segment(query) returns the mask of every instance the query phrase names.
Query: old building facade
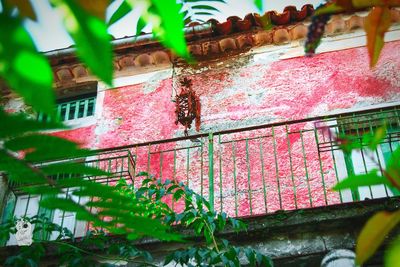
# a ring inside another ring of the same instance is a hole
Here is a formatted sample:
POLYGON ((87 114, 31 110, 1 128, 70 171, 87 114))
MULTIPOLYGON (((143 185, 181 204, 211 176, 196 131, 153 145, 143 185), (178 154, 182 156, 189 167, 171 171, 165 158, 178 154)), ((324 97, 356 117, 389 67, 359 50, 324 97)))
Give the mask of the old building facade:
MULTIPOLYGON (((115 40, 115 76, 112 88, 97 80, 75 57, 71 48, 46 53, 53 66, 59 114, 71 129, 52 134, 75 141, 90 149, 103 149, 102 154, 96 159, 99 167, 115 172, 135 183, 135 174, 144 171, 164 179, 168 178, 185 182, 194 190, 210 200, 215 209, 236 217, 249 217, 271 214, 277 211, 322 207, 361 200, 390 197, 394 194, 383 185, 361 188, 355 192, 348 191, 336 192, 330 189, 339 181, 351 174, 365 173, 374 168, 384 168, 388 157, 398 144, 396 139, 399 125, 400 85, 400 10, 392 10, 393 25, 386 36, 386 43, 377 67, 370 69, 363 28, 366 13, 334 16, 326 27, 326 35, 317 55, 304 58, 303 47, 312 6, 305 6, 299 10, 288 8, 272 17, 275 25, 270 31, 262 29, 259 15, 250 14, 244 18, 232 17, 224 22, 211 21, 205 24, 186 27, 188 48, 197 61, 192 66, 177 58, 148 35, 115 40), (387 140, 368 158, 363 150, 346 155, 335 144, 332 136, 323 133, 328 127, 333 135, 350 134, 360 136, 364 133, 374 131, 382 124, 382 120, 387 120, 389 132, 387 140), (201 105, 200 128, 196 131, 194 121, 186 137, 183 126, 176 122, 177 97, 185 87, 180 84, 183 78, 189 79, 201 105)), ((39 196, 18 195, 7 202, 14 204, 13 214, 17 216, 37 214, 39 196)), ((79 235, 84 233, 85 225, 75 222, 74 215, 54 212, 54 222, 61 222, 79 235)), ((10 111, 25 109, 18 98, 11 97, 5 107, 10 111)))

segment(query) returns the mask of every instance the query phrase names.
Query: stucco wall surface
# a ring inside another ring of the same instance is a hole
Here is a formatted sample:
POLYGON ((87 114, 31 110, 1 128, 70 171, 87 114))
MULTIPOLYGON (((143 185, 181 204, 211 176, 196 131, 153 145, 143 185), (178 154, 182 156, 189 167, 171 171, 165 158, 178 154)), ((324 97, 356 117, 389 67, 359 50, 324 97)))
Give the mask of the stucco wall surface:
MULTIPOLYGON (((400 41, 386 44, 378 65, 374 70, 369 68, 367 51, 364 47, 319 54, 311 58, 299 57, 279 61, 276 55, 263 61, 254 61, 251 56, 230 59, 202 70, 199 74, 191 75, 194 90, 200 97, 202 108, 202 132, 211 132, 247 126, 300 119, 357 108, 368 107, 378 104, 400 101, 400 41)), ((340 202, 340 195, 330 190, 337 180, 332 152, 318 153, 318 141, 324 138, 320 132, 313 131, 313 121, 237 133, 214 136, 214 177, 215 207, 227 211, 230 215, 245 216, 285 209, 303 208, 340 202)), ((175 125, 175 104, 173 100, 172 78, 156 76, 144 83, 105 90, 101 108, 94 126, 59 133, 64 137, 83 142, 86 147, 105 148, 183 136, 183 127, 175 125)), ((135 172, 146 171, 163 178, 172 178, 187 182, 194 190, 207 196, 209 189, 209 141, 205 138, 132 148, 132 153, 136 158, 135 172)), ((190 134, 196 133, 192 128, 190 134)))

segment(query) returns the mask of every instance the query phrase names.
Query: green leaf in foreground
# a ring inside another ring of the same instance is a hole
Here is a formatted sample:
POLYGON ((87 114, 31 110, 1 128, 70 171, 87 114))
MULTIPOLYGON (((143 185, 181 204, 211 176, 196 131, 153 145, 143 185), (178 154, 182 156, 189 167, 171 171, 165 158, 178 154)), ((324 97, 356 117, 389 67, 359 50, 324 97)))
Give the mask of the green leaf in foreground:
POLYGON ((376 130, 372 137, 369 141, 368 143, 368 147, 372 150, 373 150, 377 149, 378 145, 382 142, 385 137, 387 133, 387 127, 385 123, 384 125, 380 127, 377 129, 376 130))
POLYGON ((397 147, 393 152, 390 157, 388 161, 386 169, 385 174, 392 184, 398 190, 400 190, 400 147, 397 147))
POLYGON ((136 35, 139 35, 145 27, 147 24, 145 20, 144 20, 141 16, 137 22, 136 31, 136 35))
POLYGON ((377 213, 369 219, 361 231, 358 237, 356 244, 356 264, 361 265, 366 261, 374 254, 385 238, 388 234, 400 221, 400 211, 392 212, 382 211, 377 213))
POLYGON ((345 10, 344 7, 341 6, 337 4, 332 2, 319 7, 315 10, 314 15, 314 16, 318 16, 328 14, 333 14, 342 12, 345 10))
POLYGON ((58 163, 47 165, 41 167, 41 171, 47 175, 52 175, 66 173, 70 175, 82 175, 101 176, 108 175, 110 174, 100 169, 88 166, 82 163, 68 162, 64 162, 62 163, 58 163))
POLYGON ((337 190, 350 189, 355 190, 359 188, 357 187, 364 186, 377 185, 384 184, 390 186, 392 186, 391 185, 386 178, 379 175, 377 170, 373 170, 369 173, 360 175, 351 175, 347 178, 341 181, 334 186, 333 190, 339 191, 337 190))
MULTIPOLYGON (((201 2, 205 2, 204 0, 183 0, 184 3, 192 3, 201 2)), ((210 0, 206 2, 214 2, 226 3, 226 1, 224 0, 210 0)))
POLYGON ((121 19, 133 10, 130 4, 125 1, 123 1, 117 9, 112 15, 108 22, 108 26, 110 26, 112 25, 121 19))
POLYGON ((152 1, 154 8, 148 10, 154 15, 159 16, 160 20, 160 25, 153 25, 153 31, 158 39, 159 38, 163 45, 171 49, 178 55, 186 59, 190 59, 190 55, 188 51, 183 29, 184 28, 183 15, 180 11, 182 6, 174 0, 164 0, 162 1, 152 1))
POLYGON ((5 142, 4 147, 15 152, 29 150, 25 155, 25 160, 32 162, 37 162, 49 160, 54 160, 67 157, 74 157, 89 156, 93 154, 93 152, 89 150, 80 149, 77 144, 68 140, 58 137, 49 135, 39 134, 35 133, 14 138, 5 142))
POLYGON ((42 207, 54 210, 55 209, 59 209, 63 211, 72 212, 76 212, 77 219, 88 221, 91 221, 101 225, 103 223, 99 219, 88 211, 82 206, 70 199, 61 198, 55 197, 48 197, 46 198, 41 200, 40 204, 41 206, 42 207))
POLYGON ((0 138, 6 138, 18 136, 23 134, 27 132, 34 132, 53 129, 59 129, 66 128, 61 123, 51 122, 46 123, 37 121, 32 119, 28 119, 25 115, 21 113, 17 114, 9 113, 5 112, 1 107, 0 109, 0 138))
POLYGON ((191 7, 192 9, 203 10, 219 11, 218 9, 212 6, 206 5, 196 5, 191 7))
POLYGON ((391 25, 391 16, 390 9, 386 6, 382 7, 375 7, 371 10, 364 23, 364 28, 366 32, 367 36, 367 46, 370 59, 370 67, 374 67, 378 61, 381 52, 384 45, 384 38, 385 34, 388 30, 391 25))
POLYGON ((87 12, 82 8, 73 0, 50 0, 54 5, 62 11, 64 17, 65 27, 75 42, 78 56, 90 69, 93 73, 106 83, 112 85, 113 69, 112 52, 111 37, 108 33, 106 24, 99 18, 87 12))
POLYGON ((263 0, 254 0, 254 3, 260 12, 263 11, 263 0))
POLYGON ((9 180, 15 182, 28 184, 29 183, 43 183, 47 181, 42 173, 38 170, 36 170, 31 167, 25 162, 12 156, 3 150, 0 150, 0 173, 5 172, 9 180))
POLYGON ((23 98, 26 104, 30 105, 37 111, 41 111, 50 115, 55 115, 54 106, 54 94, 52 89, 53 75, 51 68, 46 58, 38 52, 30 36, 23 26, 21 20, 14 17, 10 17, 1 12, 0 17, 1 32, 0 37, 0 77, 5 80, 9 87, 23 98))
POLYGON ((386 251, 384 260, 385 264, 386 267, 398 267, 400 262, 400 238, 397 238, 389 247, 386 251))

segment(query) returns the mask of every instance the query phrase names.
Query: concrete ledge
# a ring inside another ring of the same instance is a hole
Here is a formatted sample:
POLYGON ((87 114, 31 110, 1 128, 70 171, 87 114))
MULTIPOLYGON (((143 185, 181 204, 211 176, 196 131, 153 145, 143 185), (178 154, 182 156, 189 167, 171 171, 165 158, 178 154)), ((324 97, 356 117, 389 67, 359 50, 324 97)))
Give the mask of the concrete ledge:
MULTIPOLYGON (((290 211, 279 211, 273 214, 241 219, 248 224, 248 231, 236 233, 230 229, 218 235, 229 240, 234 244, 241 246, 250 246, 272 257, 276 266, 319 266, 324 255, 334 249, 347 249, 354 250, 357 236, 368 218, 378 211, 385 210, 392 211, 400 208, 400 198, 391 198, 379 199, 314 208, 290 211)), ((174 244, 147 240, 139 246, 148 250, 156 256, 160 257, 178 248, 187 246, 189 244, 174 244)), ((372 260, 364 266, 381 266, 383 247, 372 260)), ((192 244, 201 241, 194 238, 192 244)), ((392 239, 388 238, 386 243, 392 239)), ((395 231, 399 232, 399 227, 395 231)))
MULTIPOLYGON (((376 212, 383 210, 391 211, 400 208, 400 198, 396 197, 335 205, 315 208, 290 211, 279 211, 273 214, 246 218, 242 218, 249 226, 247 231, 236 233, 230 228, 218 235, 239 246, 250 246, 272 257, 276 266, 319 266, 323 256, 331 250, 343 248, 354 250, 356 237, 368 218, 376 212)), ((202 240, 189 231, 181 231, 190 240, 186 243, 160 242, 158 240, 146 238, 135 242, 138 247, 149 251, 155 258, 159 260, 172 251, 195 244, 202 244, 202 240)), ((372 260, 364 266, 381 266, 383 247, 372 260)), ((2 247, 0 251, 0 260, 17 251, 17 247, 2 247)), ((47 248, 49 259, 54 255, 55 249, 49 246, 47 248)), ((117 243, 119 237, 114 237, 117 243)), ((387 238, 386 243, 391 239, 387 238)), ((399 227, 395 231, 399 232, 399 227)))

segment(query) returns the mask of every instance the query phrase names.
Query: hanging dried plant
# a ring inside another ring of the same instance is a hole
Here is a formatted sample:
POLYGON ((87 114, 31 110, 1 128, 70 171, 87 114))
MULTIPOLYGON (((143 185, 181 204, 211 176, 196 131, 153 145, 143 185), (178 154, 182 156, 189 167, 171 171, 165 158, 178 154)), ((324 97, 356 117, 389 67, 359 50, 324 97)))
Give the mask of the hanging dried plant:
POLYGON ((186 77, 180 82, 181 88, 181 92, 176 97, 176 110, 175 112, 177 117, 176 124, 181 123, 185 128, 184 133, 186 137, 188 134, 188 129, 192 128, 190 127, 194 119, 195 121, 196 132, 200 130, 200 120, 201 108, 200 99, 192 89, 192 81, 186 77))

